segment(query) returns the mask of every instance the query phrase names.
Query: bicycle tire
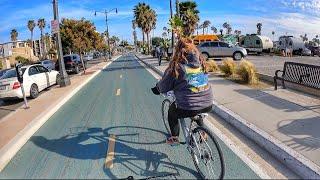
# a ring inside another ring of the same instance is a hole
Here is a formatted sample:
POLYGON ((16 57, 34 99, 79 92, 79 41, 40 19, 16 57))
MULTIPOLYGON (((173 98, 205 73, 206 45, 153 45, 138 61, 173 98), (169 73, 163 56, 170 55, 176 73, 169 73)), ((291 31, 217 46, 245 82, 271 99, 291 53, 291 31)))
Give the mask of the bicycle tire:
POLYGON ((161 109, 162 115, 162 119, 165 127, 168 134, 170 134, 170 130, 168 122, 168 111, 171 104, 171 101, 168 99, 164 99, 166 100, 163 100, 161 109))
MULTIPOLYGON (((215 155, 215 156, 219 155, 218 156, 220 167, 220 172, 217 177, 219 178, 215 178, 204 174, 202 169, 199 166, 200 163, 199 158, 201 161, 201 157, 196 157, 196 149, 191 149, 191 155, 195 166, 200 176, 204 179, 223 179, 225 174, 225 167, 223 155, 219 144, 214 137, 210 132, 210 131, 203 127, 201 127, 199 126, 192 131, 192 136, 200 132, 205 132, 208 136, 208 138, 206 142, 211 141, 214 143, 210 143, 210 147, 211 153, 214 149, 215 155), (196 159, 196 158, 198 159, 198 163, 196 159)), ((211 161, 213 161, 212 158, 211 161)), ((215 163, 214 161, 213 163, 215 163)))

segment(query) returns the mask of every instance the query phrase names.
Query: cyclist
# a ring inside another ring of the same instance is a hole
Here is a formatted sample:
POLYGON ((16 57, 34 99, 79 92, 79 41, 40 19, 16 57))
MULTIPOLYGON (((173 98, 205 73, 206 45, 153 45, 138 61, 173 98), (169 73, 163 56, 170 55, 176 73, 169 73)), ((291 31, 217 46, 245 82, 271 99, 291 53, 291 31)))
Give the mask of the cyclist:
MULTIPOLYGON (((193 117, 201 113, 211 112, 212 108, 213 96, 210 84, 208 82, 208 77, 205 66, 205 61, 190 38, 180 38, 175 48, 175 52, 173 58, 160 81, 152 88, 152 92, 157 95, 171 91, 173 91, 176 98, 176 102, 170 105, 168 113, 168 118, 171 134, 171 136, 166 139, 167 144, 174 145, 180 144, 178 139, 180 128, 178 119, 183 118, 193 117)), ((199 126, 203 126, 203 120, 197 121, 199 126)))

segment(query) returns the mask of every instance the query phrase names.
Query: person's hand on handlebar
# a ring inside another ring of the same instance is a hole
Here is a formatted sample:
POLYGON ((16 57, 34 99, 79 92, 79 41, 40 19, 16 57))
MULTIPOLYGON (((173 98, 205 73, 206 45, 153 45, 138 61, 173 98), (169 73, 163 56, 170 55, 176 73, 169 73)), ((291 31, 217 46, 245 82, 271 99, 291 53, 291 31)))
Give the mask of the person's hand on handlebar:
POLYGON ((160 95, 160 93, 156 85, 155 87, 151 88, 151 89, 153 93, 153 94, 158 95, 160 95))

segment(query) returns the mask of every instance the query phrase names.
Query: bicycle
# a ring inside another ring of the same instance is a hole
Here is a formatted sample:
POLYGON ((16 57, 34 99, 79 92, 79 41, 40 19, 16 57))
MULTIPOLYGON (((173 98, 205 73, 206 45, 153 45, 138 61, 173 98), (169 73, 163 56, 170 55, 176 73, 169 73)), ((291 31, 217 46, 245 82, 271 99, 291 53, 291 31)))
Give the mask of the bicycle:
MULTIPOLYGON (((222 152, 220 147, 218 143, 214 137, 207 128, 196 125, 198 124, 195 122, 201 119, 204 120, 209 114, 203 113, 190 118, 191 122, 189 126, 186 123, 185 119, 181 119, 179 120, 186 142, 188 152, 190 153, 194 164, 200 176, 204 179, 223 179, 225 172, 225 166, 222 152), (204 137, 206 133, 207 137, 204 137)), ((170 132, 168 124, 167 113, 170 105, 175 102, 175 97, 172 91, 167 93, 163 95, 165 99, 162 103, 162 118, 165 126, 168 132, 170 132)))

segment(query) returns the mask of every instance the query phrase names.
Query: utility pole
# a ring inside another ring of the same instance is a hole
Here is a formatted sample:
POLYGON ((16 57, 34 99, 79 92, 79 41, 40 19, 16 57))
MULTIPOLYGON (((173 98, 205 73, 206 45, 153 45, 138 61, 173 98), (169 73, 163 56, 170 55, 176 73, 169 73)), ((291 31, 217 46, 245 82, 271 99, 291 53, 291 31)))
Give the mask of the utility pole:
POLYGON ((109 55, 109 60, 111 60, 111 55, 110 40, 109 35, 108 20, 108 13, 109 13, 115 10, 116 13, 118 13, 118 12, 117 8, 114 8, 108 11, 106 9, 104 12, 96 11, 95 12, 94 16, 95 15, 96 17, 97 13, 103 13, 105 14, 106 22, 107 40, 109 55))
POLYGON ((65 69, 65 64, 64 64, 62 47, 61 40, 59 23, 58 6, 58 0, 53 0, 53 4, 54 20, 56 23, 56 32, 54 32, 58 54, 59 69, 60 75, 60 79, 59 83, 60 87, 64 87, 69 85, 71 84, 70 79, 65 69))

